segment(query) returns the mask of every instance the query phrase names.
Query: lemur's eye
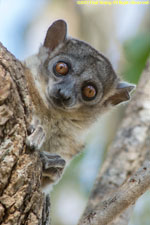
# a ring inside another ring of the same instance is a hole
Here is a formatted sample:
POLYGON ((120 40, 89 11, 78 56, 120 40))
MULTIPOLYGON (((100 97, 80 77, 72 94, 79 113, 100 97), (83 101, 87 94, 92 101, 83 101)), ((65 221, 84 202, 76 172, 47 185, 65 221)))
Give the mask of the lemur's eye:
POLYGON ((92 100, 96 97, 97 91, 95 87, 91 84, 86 84, 88 85, 83 86, 82 91, 83 98, 86 100, 92 100))
POLYGON ((66 75, 68 73, 69 69, 68 65, 64 62, 57 62, 54 69, 55 69, 56 73, 60 75, 66 75))

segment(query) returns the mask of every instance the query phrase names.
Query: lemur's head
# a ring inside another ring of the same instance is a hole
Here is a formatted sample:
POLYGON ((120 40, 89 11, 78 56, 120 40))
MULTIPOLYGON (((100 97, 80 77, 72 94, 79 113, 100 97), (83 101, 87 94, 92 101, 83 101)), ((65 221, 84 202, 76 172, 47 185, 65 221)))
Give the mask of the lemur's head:
POLYGON ((110 107, 107 106, 113 106, 130 99, 129 93, 135 86, 126 82, 121 81, 114 71, 111 64, 108 59, 88 44, 79 40, 71 38, 67 38, 67 26, 66 22, 62 20, 57 20, 49 28, 46 35, 44 43, 40 50, 39 55, 43 62, 41 69, 41 75, 45 82, 46 87, 45 90, 45 94, 49 105, 54 107, 54 109, 71 113, 79 112, 84 117, 91 117, 100 113, 110 107), (46 58, 44 55, 44 50, 46 53, 46 58))

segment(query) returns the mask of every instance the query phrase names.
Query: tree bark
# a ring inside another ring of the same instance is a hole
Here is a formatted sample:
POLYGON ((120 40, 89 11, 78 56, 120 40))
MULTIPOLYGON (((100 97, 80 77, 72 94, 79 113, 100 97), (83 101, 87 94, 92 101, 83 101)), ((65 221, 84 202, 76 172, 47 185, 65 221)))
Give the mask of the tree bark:
POLYGON ((32 108, 24 75, 24 69, 21 63, 0 44, 0 224, 4 225, 18 225, 25 224, 36 225, 40 224, 45 225, 48 218, 49 199, 42 194, 40 190, 42 166, 38 155, 36 152, 32 153, 27 149, 25 143, 27 132, 27 127, 31 116, 32 108))
MULTIPOLYGON (((0 44, 0 224, 3 225, 49 225, 49 220, 50 202, 48 196, 44 196, 40 189, 41 185, 42 165, 39 156, 36 152, 32 152, 26 148, 25 142, 27 134, 27 129, 32 113, 32 107, 24 74, 24 66, 0 44)), ((107 158, 99 174, 88 203, 84 214, 78 225, 90 225, 104 224, 123 225, 127 224, 131 209, 131 206, 140 195, 147 190, 150 185, 150 167, 149 162, 143 165, 144 161, 150 159, 149 147, 150 123, 150 62, 143 74, 135 95, 129 104, 126 114, 114 141, 109 149, 107 158), (129 209, 125 211, 129 205, 129 209)))

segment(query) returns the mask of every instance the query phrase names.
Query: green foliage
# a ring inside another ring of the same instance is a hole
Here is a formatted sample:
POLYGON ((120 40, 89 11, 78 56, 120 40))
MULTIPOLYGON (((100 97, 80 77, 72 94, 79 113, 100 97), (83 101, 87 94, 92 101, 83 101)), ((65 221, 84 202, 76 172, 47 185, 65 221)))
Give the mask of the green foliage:
POLYGON ((145 66, 145 64, 149 55, 150 55, 150 32, 146 32, 148 33, 143 33, 138 35, 132 39, 125 42, 124 46, 124 50, 126 58, 128 62, 128 65, 126 65, 124 71, 124 75, 125 79, 133 83, 137 83, 140 76, 145 66))

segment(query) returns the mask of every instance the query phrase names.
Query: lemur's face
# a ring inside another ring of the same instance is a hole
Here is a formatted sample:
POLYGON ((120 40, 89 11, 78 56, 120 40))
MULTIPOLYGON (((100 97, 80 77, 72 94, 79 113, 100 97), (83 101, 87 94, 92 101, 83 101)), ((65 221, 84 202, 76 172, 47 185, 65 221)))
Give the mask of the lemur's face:
POLYGON ((54 108, 67 111, 74 111, 85 108, 85 110, 93 110, 100 111, 100 108, 105 108, 108 104, 115 105, 121 102, 125 101, 129 99, 129 92, 132 90, 133 86, 126 83, 120 82, 112 67, 110 62, 101 54, 89 45, 81 41, 74 39, 66 39, 66 23, 60 20, 55 22, 54 22, 48 30, 45 40, 44 45, 49 50, 49 54, 44 64, 46 67, 46 80, 48 84, 46 91, 46 97, 50 105, 53 105, 54 108))
POLYGON ((118 79, 116 75, 113 71, 109 62, 101 55, 89 45, 74 39, 72 39, 65 42, 64 44, 53 57, 49 59, 47 66, 48 81, 49 83, 47 89, 47 99, 53 104, 57 107, 62 108, 67 110, 69 109, 78 108, 85 105, 88 106, 94 106, 100 103, 106 91, 106 86, 112 87, 116 84, 118 79))

